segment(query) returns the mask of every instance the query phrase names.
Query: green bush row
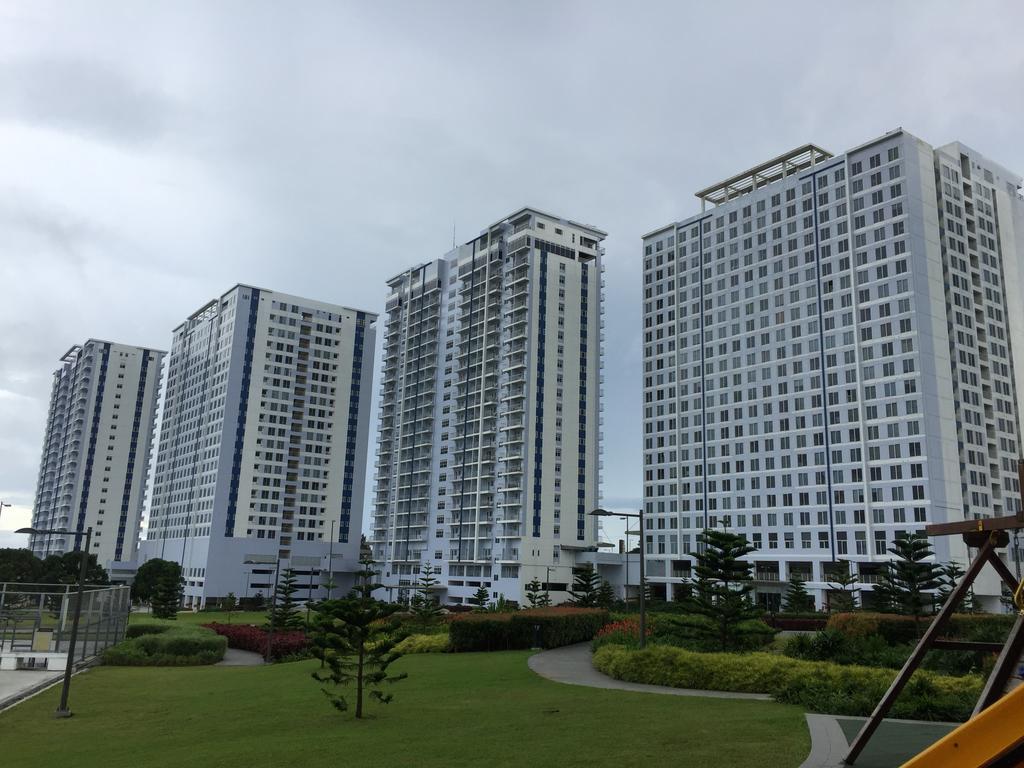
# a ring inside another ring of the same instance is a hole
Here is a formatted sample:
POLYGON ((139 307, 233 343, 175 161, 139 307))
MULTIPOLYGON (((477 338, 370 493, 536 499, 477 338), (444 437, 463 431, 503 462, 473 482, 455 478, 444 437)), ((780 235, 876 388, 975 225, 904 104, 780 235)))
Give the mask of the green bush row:
POLYGON ((591 640, 608 619, 608 612, 602 609, 553 607, 527 610, 510 613, 485 613, 463 614, 452 619, 449 626, 449 646, 452 651, 492 651, 530 648, 536 645, 543 648, 553 648, 591 640))
MULTIPOLYGON (((804 635, 797 635, 789 638, 784 647, 784 653, 789 657, 815 661, 829 661, 837 663, 896 669, 901 668, 914 649, 913 643, 890 645, 882 635, 848 635, 833 629, 804 635)), ((953 675, 980 674, 987 676, 994 664, 995 653, 939 650, 932 650, 926 654, 922 664, 922 668, 953 675)))
POLYGON ((222 660, 227 648, 227 639, 201 627, 187 626, 177 627, 154 623, 132 625, 136 628, 130 627, 125 640, 103 651, 103 663, 115 666, 187 666, 212 664, 222 660))
MULTIPOLYGON (((931 617, 923 617, 916 623, 913 616, 864 612, 832 613, 825 628, 851 636, 862 637, 881 635, 889 645, 914 641, 930 622, 931 617)), ((1005 639, 1014 621, 1014 616, 1009 614, 954 614, 950 619, 943 634, 946 638, 998 642, 1005 639)))
MULTIPOLYGON (((696 689, 770 694, 779 702, 800 705, 812 711, 837 715, 866 716, 870 714, 895 677, 896 671, 800 660, 764 653, 738 654, 693 652, 665 646, 653 646, 641 651, 631 651, 619 646, 608 645, 596 651, 593 661, 595 668, 612 677, 633 682, 696 689)), ((891 710, 890 717, 922 720, 963 721, 969 718, 984 682, 978 677, 951 677, 920 671, 915 674, 891 710)))
POLYGON ((449 639, 447 634, 414 634, 405 638, 394 647, 394 651, 401 654, 440 653, 449 651, 449 639))

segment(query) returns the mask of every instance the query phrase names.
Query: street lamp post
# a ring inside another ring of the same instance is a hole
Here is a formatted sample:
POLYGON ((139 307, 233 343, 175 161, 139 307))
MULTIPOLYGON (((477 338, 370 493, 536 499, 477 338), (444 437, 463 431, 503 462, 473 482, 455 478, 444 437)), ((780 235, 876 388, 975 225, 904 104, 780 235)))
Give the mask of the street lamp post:
MULTIPOLYGON (((72 717, 72 713, 68 707, 68 703, 70 686, 84 594, 84 588, 87 576, 89 551, 91 543, 92 527, 87 527, 83 535, 82 531, 73 532, 76 539, 81 536, 85 537, 84 545, 81 550, 81 559, 76 602, 65 670, 60 701, 58 708, 55 712, 55 717, 60 718, 72 717)), ((17 530, 16 533, 35 535, 40 534, 68 534, 68 530, 37 529, 29 527, 17 530)))
MULTIPOLYGON (((639 569, 639 607, 640 611, 639 626, 639 646, 642 650, 646 645, 646 619, 645 582, 644 519, 644 511, 642 506, 637 513, 628 513, 616 512, 599 508, 588 514, 599 517, 617 517, 627 519, 627 531, 628 529, 628 519, 633 518, 638 519, 640 544, 639 569)), ((627 566, 626 579, 628 583, 628 543, 627 546, 627 566)))

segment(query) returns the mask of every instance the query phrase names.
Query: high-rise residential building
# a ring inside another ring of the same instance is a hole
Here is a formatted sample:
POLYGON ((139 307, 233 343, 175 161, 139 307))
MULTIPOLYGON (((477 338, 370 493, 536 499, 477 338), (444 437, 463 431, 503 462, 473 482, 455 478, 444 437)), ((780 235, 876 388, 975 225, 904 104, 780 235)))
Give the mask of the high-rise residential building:
MULTIPOLYGON (((135 560, 141 522, 160 386, 163 351, 92 339, 72 347, 61 357, 61 367, 55 370, 31 526, 38 529, 81 531, 93 527, 91 552, 114 579, 135 560)), ((37 535, 30 538, 30 549, 39 557, 71 551, 84 545, 84 539, 73 535, 37 535)))
POLYGON ((599 499, 602 330, 602 231, 526 207, 483 230, 479 236, 437 260, 410 269, 389 280, 372 543, 382 582, 394 600, 406 596, 422 565, 440 568, 439 597, 444 604, 465 603, 482 586, 495 598, 523 601, 523 585, 536 578, 560 601, 571 580, 571 568, 596 546, 595 510, 599 499))
MULTIPOLYGON (((671 599, 691 573, 700 530, 726 526, 749 539, 761 601, 772 604, 795 573, 808 581, 820 604, 827 600, 835 561, 849 561, 867 602, 896 538, 932 523, 1014 514, 1022 501, 1016 466, 1020 451, 1020 419, 1014 381, 1024 381, 1024 216, 1020 177, 959 142, 935 148, 899 129, 837 156, 809 144, 699 192, 702 213, 644 235, 644 490, 647 520, 644 536, 648 579, 671 599)), ((966 564, 968 554, 959 536, 932 539, 937 561, 966 564)), ((997 606, 998 587, 992 581, 982 601, 997 606)))
POLYGON ((376 318, 375 314, 240 284, 197 310, 173 332, 148 526, 141 559, 160 557, 183 565, 186 604, 203 605, 233 593, 238 597, 270 596, 278 572, 290 568, 296 573, 301 598, 325 596, 325 585, 333 583, 344 589, 358 565, 376 318))

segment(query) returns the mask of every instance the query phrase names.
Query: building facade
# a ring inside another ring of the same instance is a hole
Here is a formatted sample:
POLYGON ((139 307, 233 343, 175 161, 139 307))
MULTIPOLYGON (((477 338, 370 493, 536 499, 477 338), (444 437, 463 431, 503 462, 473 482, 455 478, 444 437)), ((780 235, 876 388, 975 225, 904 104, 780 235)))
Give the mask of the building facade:
MULTIPOLYGON (((1013 514, 1022 502, 1016 466, 1020 451, 1020 422, 1015 382, 1024 380, 1024 275, 1024 211, 1020 178, 960 143, 935 148, 899 129, 836 157, 810 144, 698 193, 703 212, 644 236, 644 483, 648 579, 671 599, 690 575, 701 529, 725 526, 744 535, 758 549, 752 556, 761 601, 773 606, 793 573, 807 580, 820 605, 826 601, 835 561, 849 561, 867 603, 895 538, 931 523, 1013 514)), ((958 536, 932 539, 937 561, 966 565, 968 554, 958 536)), ((998 586, 982 587, 984 604, 998 606, 998 586)))
POLYGON ((535 578, 549 587, 555 600, 563 599, 579 554, 596 550, 597 526, 590 513, 598 504, 600 475, 603 231, 525 208, 485 229, 479 236, 438 260, 409 269, 389 281, 371 547, 389 597, 404 600, 422 565, 440 569, 440 600, 448 604, 465 603, 482 586, 495 598, 523 601, 523 586, 535 578))
MULTIPOLYGON (((114 579, 135 560, 146 489, 159 393, 164 352, 135 346, 92 339, 68 349, 54 375, 31 526, 38 529, 81 531, 93 528, 91 551, 114 579)), ((72 535, 32 535, 29 547, 39 557, 77 550, 85 541, 72 535)))
POLYGON ((147 535, 141 549, 142 560, 156 557, 179 562, 184 569, 186 604, 201 605, 233 593, 238 597, 270 596, 277 573, 290 567, 296 574, 301 598, 322 598, 329 580, 345 589, 358 565, 375 335, 375 314, 240 284, 198 310, 173 332, 147 535))

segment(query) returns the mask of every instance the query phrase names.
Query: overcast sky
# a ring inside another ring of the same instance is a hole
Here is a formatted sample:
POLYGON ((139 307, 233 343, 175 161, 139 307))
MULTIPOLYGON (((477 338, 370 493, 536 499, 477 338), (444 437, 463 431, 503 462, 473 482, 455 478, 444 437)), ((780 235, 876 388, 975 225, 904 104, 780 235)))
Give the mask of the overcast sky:
POLYGON ((837 153, 901 125, 936 146, 958 138, 1015 171, 1024 173, 1024 3, 774 3, 426 2, 300 3, 0 2, 0 500, 16 505, 0 512, 0 547, 17 539, 6 532, 29 522, 52 372, 65 349, 90 337, 167 349, 172 328, 206 301, 240 282, 381 312, 387 278, 412 264, 441 256, 451 245, 453 225, 459 242, 525 204, 607 230, 604 505, 635 508, 641 497, 640 234, 699 211, 693 192, 802 143, 814 142, 837 153))

